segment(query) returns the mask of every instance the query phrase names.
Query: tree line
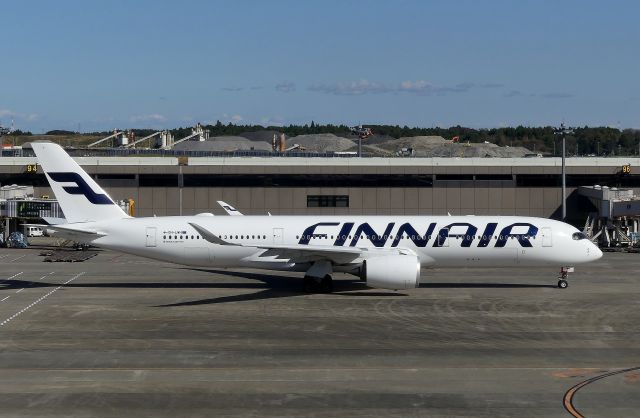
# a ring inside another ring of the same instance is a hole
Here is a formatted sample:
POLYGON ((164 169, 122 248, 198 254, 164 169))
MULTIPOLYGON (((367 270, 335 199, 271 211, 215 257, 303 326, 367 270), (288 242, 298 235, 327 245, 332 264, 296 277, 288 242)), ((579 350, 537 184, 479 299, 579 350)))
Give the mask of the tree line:
MULTIPOLYGON (((434 127, 429 128, 392 125, 365 125, 373 130, 374 138, 385 139, 418 136, 440 136, 446 139, 458 137, 460 142, 481 143, 486 141, 501 146, 522 146, 534 152, 552 155, 560 155, 560 141, 552 126, 538 127, 529 127, 525 126, 477 129, 460 126, 461 125, 446 128, 434 127)), ((576 128, 566 137, 567 155, 596 155, 603 156, 626 155, 640 155, 640 130, 632 129, 620 129, 608 127, 591 127, 586 126, 576 128)), ((214 124, 202 126, 209 130, 211 136, 235 136, 250 132, 271 131, 285 134, 289 137, 307 134, 320 134, 329 133, 346 137, 351 137, 351 129, 348 125, 320 124, 313 121, 309 124, 280 126, 242 125, 218 121, 214 124)), ((177 140, 191 134, 191 127, 181 127, 170 130, 177 140)), ((147 129, 132 129, 138 138, 152 134, 155 130, 147 129)), ((47 135, 70 135, 79 133, 71 131, 56 130, 47 132, 47 135)), ((110 131, 92 133, 89 135, 110 135, 110 131)), ((20 133, 29 136, 30 132, 20 133)))

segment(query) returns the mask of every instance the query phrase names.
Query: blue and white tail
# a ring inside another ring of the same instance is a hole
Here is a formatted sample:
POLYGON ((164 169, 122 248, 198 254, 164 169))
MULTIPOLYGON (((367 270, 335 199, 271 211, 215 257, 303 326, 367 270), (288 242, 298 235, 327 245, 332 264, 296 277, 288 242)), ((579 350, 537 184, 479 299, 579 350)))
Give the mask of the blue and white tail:
POLYGON ((42 168, 66 218, 68 223, 96 221, 129 217, 87 173, 57 144, 46 142, 32 142, 32 146, 42 168))

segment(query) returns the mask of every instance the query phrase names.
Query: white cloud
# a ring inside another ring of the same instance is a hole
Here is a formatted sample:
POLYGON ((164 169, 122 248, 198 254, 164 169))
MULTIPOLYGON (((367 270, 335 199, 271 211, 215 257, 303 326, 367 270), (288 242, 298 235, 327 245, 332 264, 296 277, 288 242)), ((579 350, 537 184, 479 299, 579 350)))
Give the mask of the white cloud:
POLYGON ((315 84, 309 87, 309 90, 328 94, 341 95, 361 95, 371 93, 387 93, 393 90, 390 87, 381 83, 373 82, 363 79, 358 81, 344 82, 329 84, 315 84))
POLYGON ((524 95, 525 94, 518 90, 510 90, 510 91, 504 94, 503 96, 507 98, 519 97, 524 95))
POLYGON ((374 94, 397 93, 405 93, 419 95, 441 94, 452 93, 464 93, 477 86, 473 83, 461 83, 451 86, 439 86, 424 80, 418 80, 414 81, 410 80, 404 81, 397 83, 383 83, 371 81, 364 79, 358 81, 344 82, 329 84, 315 84, 309 87, 309 90, 328 94, 353 96, 354 95, 374 94))
POLYGON ((273 117, 265 116, 261 118, 260 119, 260 124, 263 126, 283 126, 286 122, 284 118, 280 117, 273 117))
POLYGON ((541 94, 541 97, 548 99, 561 99, 572 98, 576 95, 570 93, 560 92, 551 92, 553 93, 549 93, 541 94))
POLYGON ((16 114, 12 111, 8 109, 0 109, 0 118, 9 117, 15 117, 16 114))
MULTIPOLYGON (((245 118, 239 114, 235 114, 231 115, 226 113, 224 113, 216 120, 219 120, 224 123, 232 123, 236 124, 241 122, 245 120, 245 118)), ((211 122, 205 121, 205 123, 215 124, 217 122, 211 122)))
POLYGON ((139 115, 130 117, 129 120, 132 123, 151 122, 162 123, 167 121, 166 117, 160 114, 155 114, 139 115))
POLYGON ((275 90, 279 92, 286 93, 292 92, 296 91, 296 87, 295 83, 288 81, 286 81, 275 85, 275 90))
POLYGON ((36 113, 22 113, 13 111, 5 108, 6 109, 0 109, 0 118, 10 118, 28 121, 36 121, 40 116, 36 113))

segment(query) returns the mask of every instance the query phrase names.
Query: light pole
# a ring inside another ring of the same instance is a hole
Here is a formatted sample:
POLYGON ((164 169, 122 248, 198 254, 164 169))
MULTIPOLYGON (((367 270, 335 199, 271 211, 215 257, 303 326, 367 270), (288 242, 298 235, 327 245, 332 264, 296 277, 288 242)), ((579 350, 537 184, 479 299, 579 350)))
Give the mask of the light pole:
POLYGON ((566 127, 562 122, 560 128, 554 130, 554 134, 561 135, 562 141, 562 169, 561 173, 562 181, 562 221, 565 221, 566 217, 566 135, 574 133, 572 129, 566 127))

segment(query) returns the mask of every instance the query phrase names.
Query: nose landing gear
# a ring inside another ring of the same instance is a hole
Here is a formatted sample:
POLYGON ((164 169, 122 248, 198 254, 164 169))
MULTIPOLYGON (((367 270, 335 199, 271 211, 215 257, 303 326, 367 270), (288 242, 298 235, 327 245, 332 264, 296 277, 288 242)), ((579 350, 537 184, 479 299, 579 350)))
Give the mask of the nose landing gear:
POLYGON ((574 272, 574 267, 561 267, 560 272, 560 274, 557 286, 561 289, 564 289, 568 287, 568 283, 567 279, 569 274, 574 272))

